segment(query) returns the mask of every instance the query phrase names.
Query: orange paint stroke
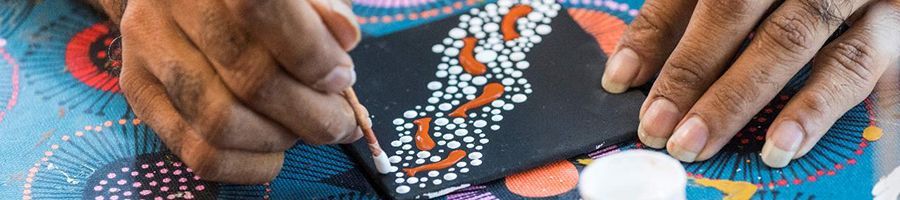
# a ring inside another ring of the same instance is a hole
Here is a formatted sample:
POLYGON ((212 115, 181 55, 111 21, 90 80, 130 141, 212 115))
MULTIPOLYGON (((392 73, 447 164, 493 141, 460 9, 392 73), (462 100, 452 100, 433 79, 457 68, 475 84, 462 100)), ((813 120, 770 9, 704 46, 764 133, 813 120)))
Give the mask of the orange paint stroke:
POLYGON ((508 13, 504 16, 501 22, 501 31, 503 35, 503 40, 508 41, 517 38, 520 36, 516 29, 516 23, 517 19, 526 15, 533 11, 532 7, 525 5, 516 5, 510 9, 508 13))
POLYGON ((509 191, 520 196, 534 198, 549 197, 565 193, 574 189, 577 185, 579 177, 578 171, 574 164, 566 160, 553 163, 507 177, 504 182, 509 191))
POLYGON ((493 82, 495 83, 489 83, 481 90, 483 91, 481 95, 471 101, 468 102, 459 107, 449 114, 447 116, 454 117, 458 117, 467 118, 467 111, 471 109, 477 108, 492 102, 503 95, 505 89, 503 85, 499 83, 493 82))
POLYGON ((424 171, 428 171, 444 169, 452 166, 458 162, 468 154, 463 150, 458 150, 450 151, 449 155, 445 159, 438 162, 428 164, 416 167, 410 168, 404 168, 403 171, 407 173, 409 177, 415 176, 416 173, 424 171))
POLYGON ((430 137, 429 133, 430 129, 430 124, 433 118, 429 117, 424 117, 426 118, 422 118, 412 121, 417 127, 417 131, 415 136, 415 140, 416 146, 419 150, 426 151, 433 149, 435 146, 434 140, 430 137))
POLYGON ((481 75, 486 73, 487 69, 485 65, 475 59, 474 54, 474 49, 477 44, 477 39, 473 37, 467 37, 463 39, 464 43, 462 50, 459 55, 459 60, 461 65, 466 72, 473 75, 481 75))

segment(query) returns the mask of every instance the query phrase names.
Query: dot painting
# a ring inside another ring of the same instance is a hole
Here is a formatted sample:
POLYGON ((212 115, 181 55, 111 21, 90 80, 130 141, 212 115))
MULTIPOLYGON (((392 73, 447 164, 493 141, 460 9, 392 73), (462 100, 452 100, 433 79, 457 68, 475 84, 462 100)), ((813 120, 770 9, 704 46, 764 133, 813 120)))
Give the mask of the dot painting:
POLYGON ((491 140, 486 136, 503 128, 497 123, 504 119, 503 113, 514 110, 517 104, 525 102, 533 91, 529 82, 523 75, 530 65, 525 56, 531 49, 542 41, 542 36, 553 31, 549 24, 559 11, 561 7, 553 1, 531 1, 501 0, 495 3, 488 4, 482 9, 472 9, 467 13, 460 15, 458 26, 449 30, 446 37, 432 47, 433 53, 443 55, 441 63, 437 65, 436 80, 426 83, 433 96, 427 98, 427 104, 404 111, 392 121, 399 136, 388 144, 400 150, 389 156, 391 163, 398 168, 393 172, 396 177, 394 191, 403 194, 415 189, 454 180, 461 175, 477 169, 483 162, 483 149, 491 140))

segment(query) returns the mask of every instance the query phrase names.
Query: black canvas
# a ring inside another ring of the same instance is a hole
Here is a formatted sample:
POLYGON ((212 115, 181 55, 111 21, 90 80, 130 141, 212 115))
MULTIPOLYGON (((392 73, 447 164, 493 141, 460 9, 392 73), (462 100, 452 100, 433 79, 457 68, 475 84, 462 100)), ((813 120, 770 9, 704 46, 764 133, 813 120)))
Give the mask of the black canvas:
MULTIPOLYGON (((517 105, 514 110, 504 112, 500 130, 494 131, 487 129, 486 135, 490 140, 481 151, 484 156, 481 166, 469 166, 469 173, 459 173, 459 178, 423 188, 415 187, 407 194, 398 194, 395 190, 395 172, 383 175, 377 173, 364 139, 347 147, 379 190, 390 198, 402 199, 423 198, 422 194, 465 184, 479 184, 552 162, 571 157, 596 149, 633 138, 636 134, 639 107, 645 96, 637 91, 630 91, 624 94, 612 95, 602 90, 600 84, 606 57, 592 37, 583 31, 562 8, 550 24, 554 31, 543 37, 543 41, 532 48, 526 59, 531 63, 530 68, 524 70, 524 75, 531 83, 533 91, 525 102, 517 105)), ((359 76, 354 87, 362 103, 368 108, 373 120, 373 128, 388 156, 399 149, 388 144, 399 137, 392 120, 414 106, 427 104, 426 100, 433 93, 425 87, 431 81, 435 80, 435 73, 443 55, 432 52, 432 47, 446 37, 449 30, 459 24, 459 18, 454 16, 433 23, 378 38, 367 38, 351 53, 359 76)), ((446 155, 448 151, 436 154, 446 155)))

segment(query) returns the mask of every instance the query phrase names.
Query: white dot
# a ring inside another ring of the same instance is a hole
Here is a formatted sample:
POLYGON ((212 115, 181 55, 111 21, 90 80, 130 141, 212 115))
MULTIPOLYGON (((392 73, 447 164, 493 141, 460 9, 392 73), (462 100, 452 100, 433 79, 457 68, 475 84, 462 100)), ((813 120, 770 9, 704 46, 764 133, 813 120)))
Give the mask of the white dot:
POLYGON ((447 147, 453 149, 459 148, 460 147, 460 143, 456 141, 451 141, 447 143, 447 147))
POLYGON ((431 155, 430 152, 426 151, 422 151, 418 153, 417 152, 417 157, 422 158, 426 158, 430 156, 431 155))
POLYGON ((472 83, 476 85, 482 85, 486 84, 487 80, 486 78, 482 76, 477 76, 479 77, 475 77, 472 79, 472 83))
POLYGON ((460 168, 460 173, 465 173, 469 172, 469 169, 467 168, 462 168, 461 170, 460 168))
POLYGON ((433 180, 433 182, 435 185, 439 185, 442 184, 442 180, 438 179, 434 179, 436 180, 433 180))
POLYGON ((429 160, 432 162, 437 162, 441 160, 442 159, 438 156, 432 156, 429 160))
POLYGON ((493 61, 497 58, 497 52, 490 50, 485 50, 480 52, 475 55, 476 60, 482 63, 487 63, 493 61))
POLYGON ((478 166, 482 164, 482 161, 477 159, 475 160, 470 161, 471 165, 476 166, 478 166))
POLYGON ((464 167, 468 164, 465 162, 459 162, 455 164, 457 165, 455 166, 460 167, 464 167))
POLYGON ((479 120, 481 119, 474 121, 474 126, 479 128, 483 127, 487 125, 487 122, 484 120, 479 120))
POLYGON ((404 137, 400 137, 399 140, 400 142, 407 143, 412 141, 412 137, 410 136, 402 136, 404 137))
POLYGON ((460 74, 463 70, 463 68, 457 65, 455 65, 448 68, 447 72, 449 72, 451 74, 460 74))
POLYGON ((432 51, 435 53, 439 53, 443 52, 445 48, 444 46, 440 44, 437 44, 432 47, 432 51))
POLYGON ((400 194, 404 194, 409 192, 410 190, 411 189, 407 186, 403 185, 402 186, 398 186, 395 191, 400 194))
POLYGON ((415 118, 418 114, 417 112, 412 110, 408 110, 403 113, 403 116, 406 118, 415 118))
POLYGON ((396 141, 392 141, 391 144, 390 142, 391 146, 396 147, 398 147, 402 145, 402 142, 398 141, 394 140, 396 141))
POLYGON ((523 70, 528 68, 529 66, 530 68, 530 63, 527 61, 519 61, 521 62, 517 62, 515 66, 519 69, 523 69, 523 70))
POLYGON ((498 99, 498 100, 493 101, 491 104, 491 106, 495 107, 499 107, 498 108, 503 106, 504 104, 505 106, 505 101, 501 100, 498 99))
POLYGON ((397 178, 396 180, 395 178, 395 183, 403 183, 404 181, 404 179, 402 178, 397 178))
POLYGON ((474 138, 475 137, 467 136, 463 138, 463 141, 469 143, 474 142, 474 138))
POLYGON ((540 34, 541 35, 545 35, 549 34, 552 30, 552 29, 549 25, 543 24, 539 25, 535 28, 536 33, 540 34))
POLYGON ((401 149, 406 150, 407 150, 411 149, 412 146, 410 144, 406 144, 402 146, 401 149))
POLYGON ((497 131, 495 130, 499 130, 500 126, 498 125, 493 125, 490 127, 491 129, 497 131))
POLYGON ((511 85, 515 83, 515 80, 511 78, 505 78, 500 82, 504 85, 508 85, 507 86, 511 85))
POLYGON ((444 179, 449 181, 451 180, 455 180, 457 177, 458 176, 454 173, 448 173, 443 176, 444 179))
POLYGON ((459 53, 459 49, 455 48, 447 48, 444 50, 444 54, 448 56, 454 57, 458 55, 459 53))
POLYGON ((527 96, 523 94, 516 94, 512 96, 511 100, 516 103, 521 103, 527 100, 527 96))
POLYGON ((495 23, 488 23, 483 26, 483 30, 486 32, 497 32, 499 29, 499 25, 495 23))
POLYGON ((449 120, 446 118, 439 118, 435 120, 435 124, 439 126, 441 126, 445 125, 449 123, 449 120))
POLYGON ((437 90, 441 88, 442 86, 442 84, 440 82, 436 81, 432 81, 427 84, 427 88, 430 90, 437 90))
POLYGON ((399 125, 403 124, 404 121, 402 119, 398 118, 397 118, 393 120, 393 124, 395 125, 399 125))
POLYGON ((520 61, 524 59, 525 58, 525 54, 521 52, 514 52, 509 55, 511 56, 509 56, 512 61, 520 61))
POLYGON ((491 117, 491 120, 499 122, 500 121, 502 121, 503 117, 502 115, 495 115, 491 117))
POLYGON ((454 138, 454 135, 450 134, 445 134, 441 137, 446 140, 450 140, 454 138))
POLYGON ((452 38, 456 39, 460 39, 466 36, 466 31, 462 29, 458 28, 454 28, 450 30, 448 35, 452 38))
POLYGON ((464 95, 465 94, 475 94, 477 92, 477 88, 476 88, 472 86, 466 86, 468 87, 464 87, 462 91, 464 95))
POLYGON ((513 104, 507 104, 503 106, 503 109, 506 110, 511 110, 515 107, 514 106, 513 104))
POLYGON ((438 109, 442 111, 449 111, 452 107, 453 106, 447 103, 443 103, 438 105, 438 109))
POLYGON ((390 162, 393 163, 398 163, 403 159, 399 156, 394 155, 396 156, 391 156, 389 159, 390 162))

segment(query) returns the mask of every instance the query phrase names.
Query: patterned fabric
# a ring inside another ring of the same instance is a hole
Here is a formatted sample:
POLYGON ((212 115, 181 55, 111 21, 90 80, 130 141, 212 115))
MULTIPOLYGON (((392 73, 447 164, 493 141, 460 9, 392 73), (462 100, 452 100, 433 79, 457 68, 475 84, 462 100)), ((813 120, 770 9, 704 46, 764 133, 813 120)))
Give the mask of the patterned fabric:
MULTIPOLYGON (((0 8, 0 155, 1 199, 126 199, 145 198, 212 199, 378 199, 377 194, 342 149, 336 146, 314 146, 298 144, 286 153, 286 160, 281 174, 272 182, 260 185, 231 185, 204 181, 191 173, 191 169, 170 153, 150 129, 135 117, 122 96, 117 84, 119 64, 106 59, 106 49, 118 31, 94 12, 77 1, 7 1, 0 8)), ((758 186, 757 199, 847 199, 870 198, 869 190, 879 178, 899 164, 895 147, 900 139, 892 128, 885 128, 886 134, 877 142, 868 141, 860 134, 869 126, 893 127, 897 123, 878 119, 897 117, 897 84, 882 84, 874 95, 848 112, 809 154, 783 169, 772 169, 761 164, 758 154, 768 125, 784 104, 802 85, 806 72, 803 72, 742 130, 722 153, 708 161, 684 165, 692 177, 746 181, 758 186)), ((606 146, 581 156, 564 160, 486 184, 466 188, 443 197, 447 199, 523 199, 528 198, 579 199, 575 188, 579 171, 591 160, 626 149, 645 148, 639 143, 630 142, 606 146)), ((369 37, 388 34, 446 17, 493 1, 475 0, 357 0, 354 9, 364 32, 369 37)), ((584 30, 594 36, 599 45, 609 54, 624 30, 637 14, 642 1, 610 0, 559 0, 561 4, 584 30)), ((722 198, 720 191, 690 183, 688 190, 689 199, 722 198)))

